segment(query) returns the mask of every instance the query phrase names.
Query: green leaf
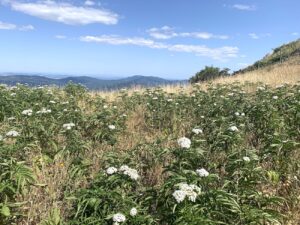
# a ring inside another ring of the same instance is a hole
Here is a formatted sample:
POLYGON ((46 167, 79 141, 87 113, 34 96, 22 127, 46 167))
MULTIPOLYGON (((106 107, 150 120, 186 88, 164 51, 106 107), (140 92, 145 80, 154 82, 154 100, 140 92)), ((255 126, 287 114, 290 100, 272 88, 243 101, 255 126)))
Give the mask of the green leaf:
POLYGON ((9 207, 5 205, 3 205, 1 209, 1 211, 0 211, 3 216, 8 217, 11 215, 9 207))

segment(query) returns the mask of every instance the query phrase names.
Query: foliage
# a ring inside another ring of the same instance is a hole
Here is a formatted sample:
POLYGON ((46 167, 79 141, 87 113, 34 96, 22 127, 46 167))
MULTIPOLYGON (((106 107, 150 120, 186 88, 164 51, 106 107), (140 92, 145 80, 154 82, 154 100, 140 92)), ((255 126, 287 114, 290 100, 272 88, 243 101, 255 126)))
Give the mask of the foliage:
POLYGON ((205 68, 198 72, 192 77, 189 79, 190 83, 195 83, 210 80, 220 77, 225 76, 229 76, 229 68, 221 69, 217 67, 210 66, 206 66, 205 68))
POLYGON ((0 86, 0 224, 20 224, 31 216, 26 214, 27 203, 20 201, 29 196, 31 191, 38 189, 40 193, 58 196, 59 201, 52 204, 44 217, 34 223, 49 225, 70 224, 101 224, 106 225, 129 224, 133 225, 148 224, 242 224, 286 224, 289 217, 288 212, 297 209, 299 204, 300 176, 300 157, 299 153, 300 131, 300 85, 282 85, 275 88, 260 84, 248 84, 246 85, 236 84, 208 86, 205 90, 195 85, 191 93, 180 92, 175 94, 166 93, 160 88, 148 89, 141 93, 136 92, 132 94, 125 90, 120 91, 119 97, 110 101, 98 95, 91 95, 81 85, 70 84, 64 89, 49 88, 45 87, 31 88, 21 85, 14 87, 0 86), (50 193, 50 187, 39 183, 44 178, 41 174, 53 182, 61 184, 61 193, 50 193), (54 174, 65 174, 65 180, 58 180, 54 174), (138 140, 132 140, 136 134, 138 140), (247 88, 255 91, 246 92, 247 88))

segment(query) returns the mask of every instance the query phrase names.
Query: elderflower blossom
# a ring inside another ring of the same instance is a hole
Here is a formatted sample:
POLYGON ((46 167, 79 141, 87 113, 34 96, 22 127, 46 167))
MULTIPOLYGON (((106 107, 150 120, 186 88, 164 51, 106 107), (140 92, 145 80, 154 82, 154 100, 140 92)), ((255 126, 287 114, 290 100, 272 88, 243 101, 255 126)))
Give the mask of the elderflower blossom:
POLYGON ((198 128, 194 128, 193 130, 192 128, 192 132, 196 134, 202 134, 203 133, 202 129, 198 128))
POLYGON ((119 171, 120 171, 125 175, 129 176, 131 179, 136 180, 140 177, 138 174, 137 170, 135 169, 133 169, 127 166, 128 165, 124 165, 120 167, 119 171))
POLYGON ((244 156, 243 159, 245 162, 250 162, 250 158, 246 156, 244 156))
POLYGON ((20 136, 18 132, 13 130, 6 133, 7 138, 8 137, 16 137, 20 136))
POLYGON ((33 112, 31 109, 26 109, 28 110, 23 110, 22 113, 24 115, 31 116, 33 112))
POLYGON ((73 123, 65 123, 67 124, 63 124, 63 128, 67 130, 72 130, 70 129, 76 125, 73 123))
POLYGON ((183 201, 187 197, 189 201, 195 202, 197 197, 201 192, 201 188, 196 185, 192 184, 193 185, 189 185, 185 183, 180 183, 179 185, 178 183, 179 190, 174 191, 172 195, 176 200, 179 203, 183 201))
POLYGON ((174 191, 172 195, 175 199, 177 202, 178 203, 179 203, 183 201, 184 201, 185 197, 186 197, 186 193, 185 191, 177 190, 175 191, 174 191))
POLYGON ((202 168, 201 169, 197 169, 196 172, 200 177, 205 177, 209 176, 209 173, 206 169, 202 168))
POLYGON ((235 126, 231 126, 230 128, 229 126, 229 130, 233 132, 236 132, 240 130, 235 126))
POLYGON ((115 125, 110 125, 107 127, 111 130, 112 130, 116 129, 115 125))
POLYGON ((124 216, 122 213, 116 213, 118 214, 114 214, 113 217, 113 221, 117 223, 125 222, 126 220, 125 214, 124 216))
POLYGON ((185 137, 181 137, 183 138, 179 138, 177 142, 178 142, 178 145, 182 148, 186 148, 186 149, 190 148, 191 144, 191 140, 185 137))
POLYGON ((137 215, 137 209, 136 208, 132 208, 130 211, 130 215, 133 217, 137 215))
POLYGON ((107 167, 106 173, 109 175, 111 175, 117 172, 119 170, 117 168, 113 167, 109 167, 108 169, 107 167))
POLYGON ((51 110, 50 109, 42 108, 42 110, 35 112, 38 114, 44 114, 51 113, 51 110))

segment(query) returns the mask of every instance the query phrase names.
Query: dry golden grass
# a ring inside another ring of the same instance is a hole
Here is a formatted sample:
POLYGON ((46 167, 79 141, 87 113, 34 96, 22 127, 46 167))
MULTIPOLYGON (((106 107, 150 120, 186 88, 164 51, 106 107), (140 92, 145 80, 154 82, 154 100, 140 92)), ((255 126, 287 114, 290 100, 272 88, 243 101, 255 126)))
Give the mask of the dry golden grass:
MULTIPOLYGON (((249 82, 252 83, 256 83, 260 82, 274 87, 281 84, 288 83, 292 84, 295 83, 300 82, 300 58, 299 57, 295 58, 292 58, 288 61, 281 64, 278 64, 242 74, 237 75, 229 77, 222 77, 208 82, 198 83, 204 90, 210 83, 214 85, 219 84, 228 84, 236 82, 243 83, 249 82)), ((177 93, 181 92, 188 93, 192 91, 192 85, 187 84, 183 86, 181 85, 172 85, 162 86, 163 90, 168 93, 177 93)), ((105 98, 109 101, 116 99, 120 95, 120 91, 105 91, 107 92, 99 91, 95 92, 91 92, 91 96, 95 96, 99 95, 105 98)), ((132 87, 128 92, 129 95, 131 95, 135 92, 142 92, 146 90, 146 88, 138 87, 132 87)))
POLYGON ((290 83, 292 84, 300 81, 300 62, 297 64, 285 63, 273 66, 272 66, 243 74, 238 75, 230 77, 225 77, 217 79, 212 83, 217 84, 223 84, 237 82, 245 83, 246 82, 250 82, 255 83, 260 82, 274 86, 279 85, 285 83, 290 83))

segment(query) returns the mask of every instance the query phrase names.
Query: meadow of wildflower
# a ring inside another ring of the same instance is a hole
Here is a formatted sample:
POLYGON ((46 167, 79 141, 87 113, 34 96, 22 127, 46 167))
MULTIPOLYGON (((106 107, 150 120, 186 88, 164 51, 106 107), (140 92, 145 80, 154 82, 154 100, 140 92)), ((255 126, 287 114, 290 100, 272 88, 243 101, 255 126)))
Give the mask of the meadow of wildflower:
POLYGON ((0 224, 27 224, 60 225, 65 224, 136 225, 159 224, 163 225, 266 224, 300 224, 300 82, 273 87, 260 83, 237 83, 206 85, 206 87, 195 85, 187 93, 182 87, 175 93, 169 93, 160 88, 137 91, 120 90, 114 99, 108 99, 99 93, 91 93, 79 85, 69 84, 63 89, 45 87, 31 88, 21 85, 14 87, 0 86, 0 224))

